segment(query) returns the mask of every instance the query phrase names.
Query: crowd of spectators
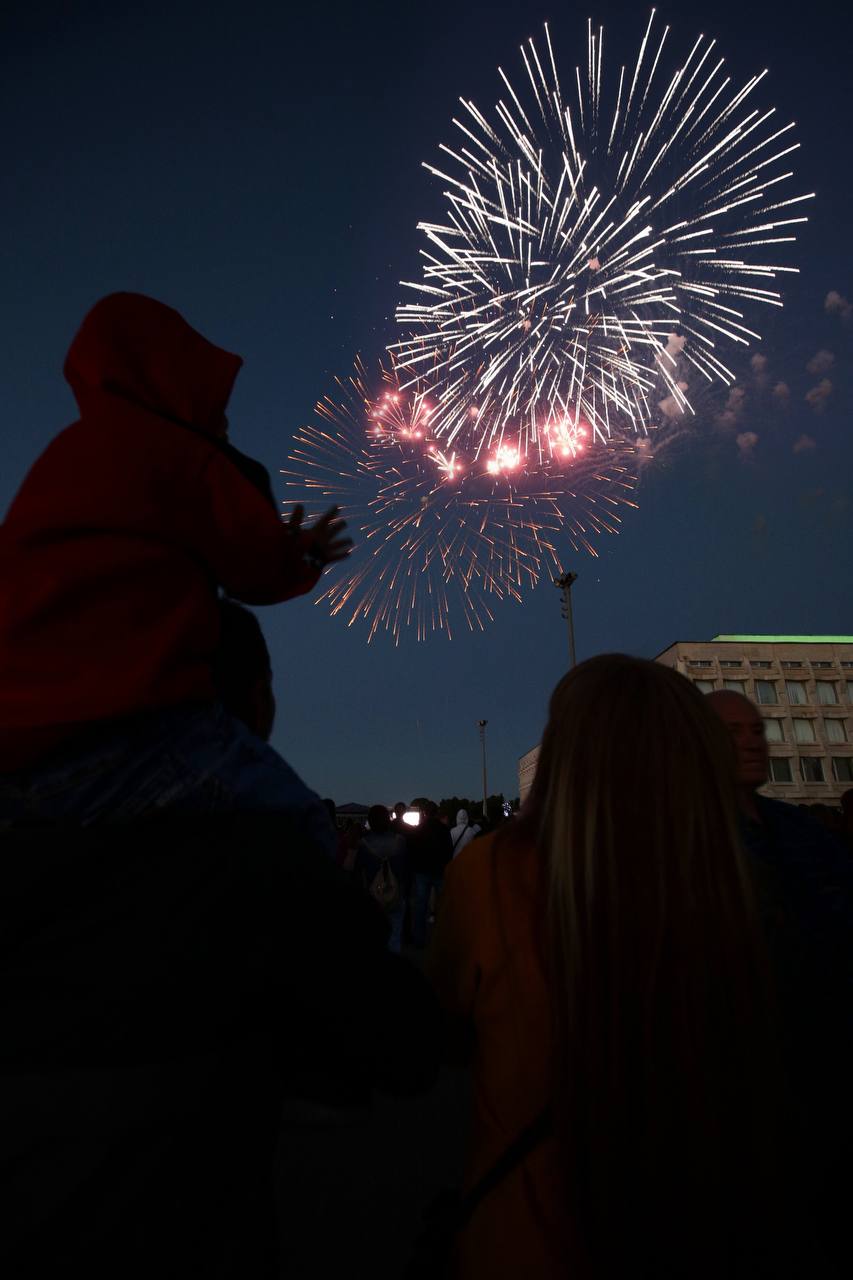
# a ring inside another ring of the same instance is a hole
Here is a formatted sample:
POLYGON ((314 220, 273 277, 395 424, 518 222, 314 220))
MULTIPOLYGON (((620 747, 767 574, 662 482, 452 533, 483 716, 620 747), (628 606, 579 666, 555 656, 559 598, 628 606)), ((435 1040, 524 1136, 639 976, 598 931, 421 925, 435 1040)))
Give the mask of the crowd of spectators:
MULTIPOLYGON (((367 1106, 373 1094, 426 1095, 447 1063, 469 1070, 474 1094, 464 1179, 427 1209, 425 1233, 399 1275, 499 1280, 839 1277, 849 1274, 853 941, 850 798, 833 822, 761 796, 768 757, 758 710, 733 692, 704 697, 676 671, 641 659, 609 654, 581 663, 553 691, 533 788, 519 815, 486 832, 462 808, 449 823, 425 800, 415 825, 381 805, 336 831, 335 813, 268 744, 275 714, 269 654, 249 604, 279 602, 307 589, 349 549, 335 509, 307 529, 300 510, 279 521, 265 471, 229 444, 225 408, 240 359, 211 345, 166 306, 135 295, 113 295, 88 315, 65 364, 81 413, 32 467, 0 530, 0 868, 3 1274, 14 1280, 78 1271, 88 1277, 274 1277, 281 1270, 272 1174, 282 1100, 301 1098, 327 1112, 367 1106)), ((374 1205, 374 1249, 382 1251, 385 1204, 374 1205)))

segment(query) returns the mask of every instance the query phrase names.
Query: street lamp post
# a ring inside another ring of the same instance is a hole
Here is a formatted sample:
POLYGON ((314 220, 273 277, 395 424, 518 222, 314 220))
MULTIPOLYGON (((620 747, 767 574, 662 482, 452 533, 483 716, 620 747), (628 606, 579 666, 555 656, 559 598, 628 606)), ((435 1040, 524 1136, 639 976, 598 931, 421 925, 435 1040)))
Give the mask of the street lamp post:
POLYGON ((554 585, 562 591, 562 600, 561 613, 568 625, 570 668, 574 668, 576 664, 575 643, 571 597, 571 587, 577 579, 577 574, 568 572, 561 576, 553 579, 554 585))
POLYGON ((484 718, 478 721, 481 746, 482 758, 483 790, 483 814, 484 824, 487 820, 487 782, 486 753, 485 730, 488 722, 484 718))

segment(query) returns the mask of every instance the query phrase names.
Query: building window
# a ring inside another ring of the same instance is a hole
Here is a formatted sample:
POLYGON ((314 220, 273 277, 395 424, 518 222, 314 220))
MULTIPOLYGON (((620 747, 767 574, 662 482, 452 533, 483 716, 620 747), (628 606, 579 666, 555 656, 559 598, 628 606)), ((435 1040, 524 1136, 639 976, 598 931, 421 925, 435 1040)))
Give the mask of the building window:
POLYGON ((809 719, 799 718, 794 718, 792 722, 794 727, 795 741, 803 743, 812 743, 816 741, 816 735, 813 721, 809 719))
POLYGON ((820 783, 824 782, 823 762, 821 758, 817 757, 801 757, 801 769, 804 782, 811 782, 820 783))
POLYGON ((787 757, 771 757, 770 762, 770 777, 773 782, 786 783, 792 783, 791 759, 787 757))
POLYGON ((784 741, 784 737, 782 729, 782 722, 774 718, 765 718, 764 723, 765 734, 767 742, 780 742, 784 741))
POLYGON ((720 668, 740 668, 743 664, 742 659, 735 659, 733 660, 720 660, 720 668))
POLYGON ((710 660, 702 660, 687 658, 688 665, 693 667, 708 668, 713 667, 713 662, 710 660))
POLYGON ((842 668, 853 668, 853 660, 842 660, 840 664, 842 668))
POLYGON ((751 664, 752 668, 756 669, 769 669, 773 664, 769 661, 760 660, 762 661, 752 661, 751 664))
POLYGON ((847 741, 846 728, 844 720, 835 718, 826 718, 824 722, 825 726, 827 741, 836 743, 847 741))
POLYGON ((807 705, 808 700, 805 682, 786 680, 786 689, 788 700, 791 705, 807 705))
POLYGON ((775 681, 756 680, 755 685, 757 701, 761 704, 767 705, 772 704, 778 704, 778 699, 775 681))
POLYGON ((745 696, 746 694, 746 685, 745 681, 730 679, 724 679, 723 683, 724 689, 735 692, 745 696))
POLYGON ((833 757, 832 762, 833 774, 836 781, 841 782, 853 782, 853 759, 850 757, 833 757))
POLYGON ((699 679, 694 682, 697 689, 703 694, 707 694, 714 691, 714 680, 707 680, 699 679))
POLYGON ((837 705, 838 699, 835 683, 830 681, 816 681, 817 700, 820 705, 837 705))
POLYGON ((813 661, 811 665, 813 669, 827 669, 832 667, 832 662, 828 661, 813 661))
POLYGON ((787 669, 800 668, 804 665, 801 659, 796 659, 794 660, 783 660, 781 663, 782 667, 787 669))

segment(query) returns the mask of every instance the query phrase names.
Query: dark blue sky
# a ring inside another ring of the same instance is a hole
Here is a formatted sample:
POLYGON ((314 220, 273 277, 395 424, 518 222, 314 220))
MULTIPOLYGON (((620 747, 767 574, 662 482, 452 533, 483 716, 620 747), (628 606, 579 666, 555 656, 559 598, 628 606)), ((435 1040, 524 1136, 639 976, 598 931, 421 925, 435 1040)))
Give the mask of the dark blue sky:
MULTIPOLYGON (((162 297, 211 338, 246 358, 230 410, 234 442, 278 473, 292 434, 358 351, 373 359, 392 338, 399 281, 415 271, 418 220, 435 211, 436 194, 420 164, 446 139, 460 93, 489 109, 496 98, 496 65, 515 71, 518 45, 547 19, 567 63, 584 56, 586 14, 606 25, 605 57, 632 57, 648 16, 646 5, 466 4, 327 6, 295 16, 283 5, 151 2, 130 12, 110 3, 6 5, 0 29, 0 99, 3 123, 2 210, 2 510, 49 437, 74 417, 73 401, 60 373, 65 350, 84 312, 101 294, 126 287, 162 297)), ((700 22, 687 6, 659 5, 680 51, 702 30, 716 37, 737 78, 770 67, 766 99, 798 122, 800 187, 819 194, 792 260, 801 267, 784 312, 758 318, 770 379, 790 385, 790 405, 780 410, 742 364, 746 396, 735 430, 720 430, 711 405, 694 438, 643 479, 639 511, 627 514, 622 535, 602 542, 599 560, 577 559, 576 626, 579 657, 616 649, 651 657, 677 638, 702 639, 720 632, 851 633, 849 548, 853 510, 849 372, 852 326, 823 308, 829 290, 852 299, 849 20, 820 0, 792 18, 777 4, 717 3, 700 22), (819 414, 803 399, 825 375, 833 389, 819 414), (805 366, 821 348, 835 355, 827 375, 809 374, 805 366), (759 438, 750 448, 735 442, 748 431, 759 438)), ((275 663, 279 718, 273 742, 313 786, 343 803, 479 792, 478 718, 488 718, 489 788, 516 794, 516 758, 538 740, 550 691, 566 667, 566 640, 556 590, 546 582, 521 605, 506 604, 486 634, 374 644, 306 600, 260 611, 275 663)))

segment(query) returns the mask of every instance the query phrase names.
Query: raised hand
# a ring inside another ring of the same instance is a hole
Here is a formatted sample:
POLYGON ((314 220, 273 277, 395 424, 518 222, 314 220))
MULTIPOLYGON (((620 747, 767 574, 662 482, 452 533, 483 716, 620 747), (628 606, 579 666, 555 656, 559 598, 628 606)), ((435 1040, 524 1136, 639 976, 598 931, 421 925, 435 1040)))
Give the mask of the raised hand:
MULTIPOLYGON (((349 555, 352 549, 352 539, 340 536, 346 528, 346 522, 338 517, 339 507, 333 506, 309 528, 301 530, 306 544, 306 557, 320 567, 343 560, 349 555)), ((296 505, 287 525, 296 532, 300 531, 304 512, 301 506, 296 505)))
POLYGON ((299 533, 301 529, 302 522, 304 518, 304 507, 300 504, 295 504, 292 512, 285 526, 289 531, 295 535, 299 533))

